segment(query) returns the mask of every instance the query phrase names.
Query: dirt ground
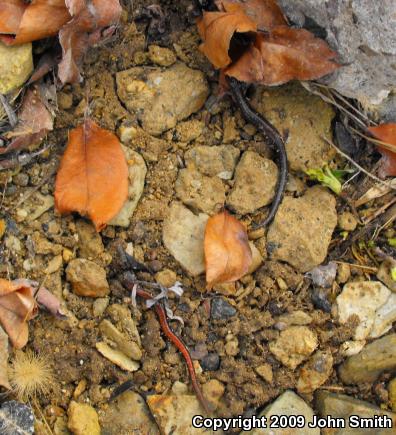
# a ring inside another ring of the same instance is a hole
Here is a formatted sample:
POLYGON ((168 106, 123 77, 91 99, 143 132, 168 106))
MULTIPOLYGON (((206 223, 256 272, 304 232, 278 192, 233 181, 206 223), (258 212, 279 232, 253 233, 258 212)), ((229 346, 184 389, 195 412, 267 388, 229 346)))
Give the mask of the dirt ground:
MULTIPOLYGON (((133 390, 144 396, 168 391, 176 380, 191 385, 185 364, 177 350, 163 337, 155 313, 139 301, 137 308, 131 307, 129 294, 121 285, 109 262, 116 245, 133 243, 135 257, 157 271, 169 269, 175 272, 185 291, 180 300, 170 299, 170 305, 176 315, 183 318, 185 325, 172 321, 172 326, 199 360, 206 354, 219 355, 219 368, 202 372, 197 375, 201 384, 215 378, 225 385, 225 392, 217 411, 218 416, 248 415, 267 404, 285 390, 296 388, 298 371, 286 368, 270 353, 268 343, 279 335, 275 318, 300 309, 312 317, 311 327, 319 338, 319 349, 331 351, 335 366, 343 360, 338 346, 353 335, 355 324, 337 325, 330 315, 312 303, 312 281, 285 263, 267 260, 259 271, 243 280, 240 286, 248 286, 254 279, 253 290, 244 298, 227 297, 227 301, 237 309, 237 314, 229 319, 213 320, 210 315, 210 307, 215 293, 206 293, 204 277, 190 278, 167 250, 162 243, 162 219, 150 219, 158 211, 150 209, 157 202, 145 201, 139 204, 129 228, 108 227, 101 234, 105 250, 98 261, 106 268, 110 289, 110 304, 121 304, 131 309, 142 340, 143 356, 140 369, 131 373, 122 370, 99 354, 94 346, 101 338, 98 325, 106 315, 94 316, 92 309, 94 299, 75 296, 64 274, 65 262, 58 272, 48 275, 44 271, 50 260, 66 248, 75 256, 78 248, 76 241, 76 216, 60 217, 51 207, 35 220, 26 220, 21 209, 29 213, 35 206, 30 200, 53 195, 55 173, 66 144, 69 130, 82 121, 87 97, 91 116, 103 127, 115 132, 125 118, 135 121, 119 99, 115 90, 115 73, 137 65, 148 44, 153 43, 173 49, 173 43, 177 41, 180 56, 187 65, 205 73, 214 95, 217 86, 215 73, 198 49, 199 39, 188 8, 189 2, 162 1, 161 5, 167 20, 167 32, 147 41, 146 31, 147 21, 135 19, 146 2, 129 3, 129 14, 124 14, 120 28, 113 40, 89 51, 83 68, 85 80, 82 84, 65 86, 58 95, 58 109, 54 130, 45 140, 50 146, 48 151, 33 162, 17 171, 0 174, 4 188, 3 217, 7 224, 7 235, 13 234, 14 245, 1 243, 2 262, 0 272, 3 277, 25 277, 44 283, 49 289, 63 298, 73 318, 61 322, 42 311, 29 325, 30 339, 26 347, 46 356, 55 373, 57 384, 50 396, 39 398, 39 405, 51 427, 58 416, 64 415, 77 385, 85 378, 87 386, 78 399, 89 403, 99 410, 105 406, 114 388, 127 380, 132 380, 133 390), (264 361, 272 366, 274 381, 271 386, 252 369, 264 361), (239 352, 234 356, 226 352, 226 345, 230 336, 238 338, 239 352), (37 243, 44 243, 43 248, 37 253, 37 243), (43 237, 51 243, 46 249, 43 237)), ((162 136, 169 146, 159 154, 158 161, 147 161, 148 170, 142 198, 162 200, 166 206, 174 197, 174 185, 184 150, 173 136, 165 132, 162 136)), ((205 145, 219 144, 214 132, 222 129, 222 115, 227 112, 241 118, 230 99, 223 99, 217 114, 210 114, 205 107, 191 117, 206 122, 205 145)), ((324 387, 381 405, 382 401, 377 388, 371 385, 347 386, 340 382, 335 369, 324 387)), ((248 139, 231 145, 243 150, 255 148, 248 139)), ((340 236, 335 232, 329 255, 340 247, 340 236)), ((340 288, 337 284, 328 296, 331 303, 340 288)), ((148 273, 138 272, 139 280, 153 280, 148 273)), ((342 199, 338 199, 337 208, 341 212, 346 206, 342 199)), ((151 65, 143 60, 143 66, 149 69, 151 65)), ((261 215, 256 215, 250 220, 259 220, 261 215)), ((363 273, 357 269, 352 272, 358 275, 363 273)))

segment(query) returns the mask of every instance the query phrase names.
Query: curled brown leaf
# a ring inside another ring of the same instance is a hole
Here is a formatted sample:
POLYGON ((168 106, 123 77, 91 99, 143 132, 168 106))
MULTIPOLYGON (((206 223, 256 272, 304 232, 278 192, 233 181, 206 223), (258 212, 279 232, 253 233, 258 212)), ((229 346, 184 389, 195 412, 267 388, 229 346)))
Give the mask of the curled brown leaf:
POLYGON ((27 321, 34 317, 37 311, 37 305, 33 296, 33 289, 28 285, 18 283, 14 283, 0 278, 0 323, 8 335, 14 347, 18 349, 22 348, 27 343, 28 337, 28 330, 27 321))
POLYGON ((0 34, 8 35, 12 34, 12 38, 8 37, 2 38, 3 42, 10 44, 21 44, 56 35, 61 27, 71 18, 65 4, 65 0, 34 0, 29 4, 23 1, 7 1, 0 1, 0 34))
POLYGON ((53 130, 53 118, 43 101, 40 90, 38 87, 29 88, 24 97, 21 109, 18 116, 18 123, 14 129, 6 134, 6 137, 12 141, 4 148, 0 148, 0 154, 4 154, 13 151, 24 149, 34 144, 39 144, 44 138, 48 131, 53 130))
POLYGON ((216 0, 216 5, 220 11, 232 12, 236 8, 241 8, 245 14, 257 24, 258 30, 268 30, 275 26, 282 25, 286 25, 287 21, 283 13, 276 0, 247 0, 243 1, 239 0, 216 0))
POLYGON ((228 212, 224 211, 208 219, 205 231, 204 246, 206 273, 207 288, 209 289, 218 283, 232 282, 237 280, 247 273, 252 261, 252 255, 245 226, 232 216, 228 212))
POLYGON ((200 35, 204 42, 201 44, 200 49, 208 58, 215 68, 223 68, 230 64, 232 60, 229 55, 230 42, 235 32, 242 33, 256 32, 257 26, 255 22, 245 14, 242 7, 237 5, 233 7, 231 12, 204 12, 202 17, 197 24, 200 35))
POLYGON ((373 136, 385 143, 389 145, 386 146, 377 145, 377 150, 382 154, 381 164, 379 170, 379 175, 383 177, 390 176, 396 176, 396 123, 388 123, 373 127, 367 128, 373 136))
POLYGON ((225 70, 225 74, 234 77, 239 80, 251 83, 258 83, 270 86, 283 84, 291 80, 310 80, 317 79, 336 70, 340 65, 335 62, 336 54, 324 40, 317 38, 311 33, 304 29, 296 29, 285 26, 277 26, 267 34, 258 34, 254 43, 237 61, 225 70))
POLYGON ((101 30, 105 27, 110 26, 118 21, 122 11, 119 0, 92 0, 88 6, 86 0, 67 0, 66 4, 71 14, 72 18, 67 24, 63 26, 59 33, 59 38, 62 48, 63 53, 62 60, 59 65, 58 75, 62 83, 73 82, 81 80, 79 69, 79 64, 88 47, 97 42, 100 38, 101 30))

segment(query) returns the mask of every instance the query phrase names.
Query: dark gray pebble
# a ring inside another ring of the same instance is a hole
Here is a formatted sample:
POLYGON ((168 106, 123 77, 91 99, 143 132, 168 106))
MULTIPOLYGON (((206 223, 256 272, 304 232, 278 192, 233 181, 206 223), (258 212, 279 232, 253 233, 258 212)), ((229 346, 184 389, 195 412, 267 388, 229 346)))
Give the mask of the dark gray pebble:
POLYGON ((216 320, 229 318, 235 315, 237 311, 236 310, 233 306, 228 303, 225 299, 221 298, 214 298, 211 303, 211 318, 216 320))

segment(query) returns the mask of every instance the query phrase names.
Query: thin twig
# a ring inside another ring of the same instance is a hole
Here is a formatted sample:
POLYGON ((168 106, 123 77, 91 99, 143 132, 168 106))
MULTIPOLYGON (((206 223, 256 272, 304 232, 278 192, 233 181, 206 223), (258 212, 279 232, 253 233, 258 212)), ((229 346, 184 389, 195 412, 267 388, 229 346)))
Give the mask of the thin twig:
POLYGON ((394 190, 396 190, 396 187, 393 187, 391 184, 384 181, 372 174, 361 166, 356 162, 349 156, 338 148, 334 143, 323 136, 321 136, 323 140, 334 148, 335 148, 337 152, 341 155, 367 176, 385 186, 389 187, 394 190))
POLYGON ((322 92, 314 88, 309 84, 305 82, 301 82, 304 88, 311 92, 312 93, 318 96, 324 101, 335 106, 336 107, 341 111, 347 115, 357 123, 360 124, 363 128, 367 128, 365 122, 360 119, 336 101, 335 100, 333 95, 330 96, 333 98, 331 98, 327 96, 322 92))
POLYGON ((384 224, 376 229, 372 237, 372 240, 375 240, 383 230, 385 228, 395 220, 396 220, 396 213, 388 219, 384 224))
POLYGON ((378 269, 379 268, 374 267, 361 265, 345 262, 339 261, 335 261, 335 263, 340 264, 347 265, 351 267, 360 269, 369 271, 370 272, 377 273, 378 269))
POLYGON ((1 94, 0 95, 0 101, 7 116, 10 124, 12 128, 13 126, 14 128, 17 123, 17 117, 11 106, 6 98, 1 94))
POLYGON ((368 218, 364 220, 363 219, 363 224, 367 224, 383 213, 383 212, 396 202, 396 197, 394 197, 387 203, 381 207, 372 215, 368 218))
POLYGON ((390 151, 394 152, 395 150, 395 146, 387 142, 382 141, 376 138, 368 136, 362 133, 358 130, 351 127, 351 129, 352 131, 368 141, 369 141, 390 151))

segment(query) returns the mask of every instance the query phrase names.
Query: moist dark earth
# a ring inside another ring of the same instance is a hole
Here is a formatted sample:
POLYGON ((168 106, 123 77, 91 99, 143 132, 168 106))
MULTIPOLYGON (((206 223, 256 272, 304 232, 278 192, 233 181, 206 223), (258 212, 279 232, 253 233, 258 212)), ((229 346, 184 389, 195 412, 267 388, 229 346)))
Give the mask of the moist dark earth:
MULTIPOLYGON (((131 295, 120 285, 117 269, 114 265, 118 246, 130 251, 137 260, 149 267, 152 272, 137 272, 138 280, 155 281, 155 276, 177 278, 185 291, 180 299, 170 294, 169 305, 175 315, 183 318, 184 326, 176 320, 170 321, 172 328, 184 341, 197 364, 197 376, 201 385, 217 379, 224 387, 224 393, 218 401, 215 414, 222 417, 252 415, 288 389, 296 389, 301 371, 284 366, 269 349, 269 343, 279 339, 285 315, 301 310, 310 317, 306 323, 318 338, 317 350, 332 354, 333 370, 321 389, 347 394, 386 408, 388 404, 384 384, 390 375, 385 375, 373 384, 345 385, 338 377, 336 368, 345 358, 340 351, 341 344, 352 339, 357 323, 354 318, 341 326, 328 310, 346 281, 336 282, 322 295, 305 274, 287 263, 272 257, 273 246, 266 244, 265 233, 253 234, 253 224, 265 217, 266 207, 253 213, 235 214, 245 223, 262 258, 262 264, 257 270, 238 281, 233 290, 207 291, 204 276, 191 277, 163 244, 163 224, 169 205, 176 199, 175 186, 179 171, 185 167, 185 153, 196 146, 232 145, 241 152, 252 151, 266 158, 271 157, 271 151, 264 138, 245 122, 229 97, 217 98, 218 75, 197 48, 200 42, 195 26, 194 15, 189 2, 161 2, 166 27, 162 34, 142 13, 149 1, 126 4, 118 32, 111 40, 89 50, 82 68, 84 80, 81 84, 67 85, 58 92, 58 110, 54 129, 45 140, 50 149, 31 163, 17 170, 0 173, 4 192, 2 218, 8 227, 1 241, 1 277, 27 278, 40 282, 61 299, 68 316, 66 320, 56 319, 42 311, 29 323, 30 339, 26 348, 45 355, 55 374, 56 385, 50 395, 38 397, 38 405, 52 430, 57 419, 66 417, 70 400, 91 404, 101 416, 109 405, 110 396, 116 387, 129 380, 131 389, 145 398, 153 394, 170 393, 176 380, 191 386, 183 357, 163 335, 156 314, 138 298, 136 307, 132 306, 131 295), (158 67, 148 56, 148 48, 153 44, 170 49, 179 62, 203 72, 208 83, 210 94, 204 106, 189 117, 188 121, 199 121, 204 127, 197 137, 188 142, 181 140, 174 127, 159 135, 160 141, 138 138, 125 145, 144 156, 147 167, 144 191, 128 227, 109 226, 98 235, 94 234, 92 224, 77 215, 61 216, 55 212, 50 199, 53 195, 56 170, 66 145, 69 131, 83 121, 88 105, 90 117, 103 127, 120 135, 120 127, 125 124, 139 126, 142 122, 117 96, 115 73, 139 66, 147 73, 158 67), (131 313, 140 334, 142 354, 138 370, 131 372, 122 369, 101 355, 94 346, 103 339, 98 325, 106 318, 117 324, 117 315, 110 308, 120 305, 131 313), (64 271, 73 258, 87 258, 106 270, 110 292, 101 310, 95 298, 79 296, 74 293, 64 271), (42 205, 46 211, 32 220, 29 215, 42 205), (232 134, 224 141, 230 118, 234 124, 232 134), (264 364, 267 370, 267 380, 256 369, 264 364), (268 370, 272 372, 272 380, 268 380, 268 370), (79 384, 79 394, 74 393, 79 384)), ((328 248, 328 258, 356 263, 348 249, 340 251, 343 230, 337 227, 328 248)), ((294 183, 290 184, 285 196, 296 198, 313 185, 302 172, 291 168, 294 183)), ((281 99, 294 92, 307 99, 299 88, 251 89, 252 101, 263 93, 280 92, 281 99)), ((371 184, 362 177, 361 182, 347 187, 346 195, 357 199, 371 184)), ((352 267, 350 280, 365 280, 364 270, 352 267)), ((337 198, 337 215, 350 210, 344 199, 337 198)), ((389 200, 389 196, 369 205, 376 209, 389 200)), ((44 424, 36 428, 38 433, 50 433, 44 424)), ((326 148, 327 160, 339 159, 326 148)), ((225 180, 226 192, 232 188, 232 180, 225 180)), ((301 394, 311 404, 313 393, 301 394)), ((288 223, 291 232, 295 223, 291 218, 288 223)), ((279 118, 286 116, 278 109, 279 118)))

